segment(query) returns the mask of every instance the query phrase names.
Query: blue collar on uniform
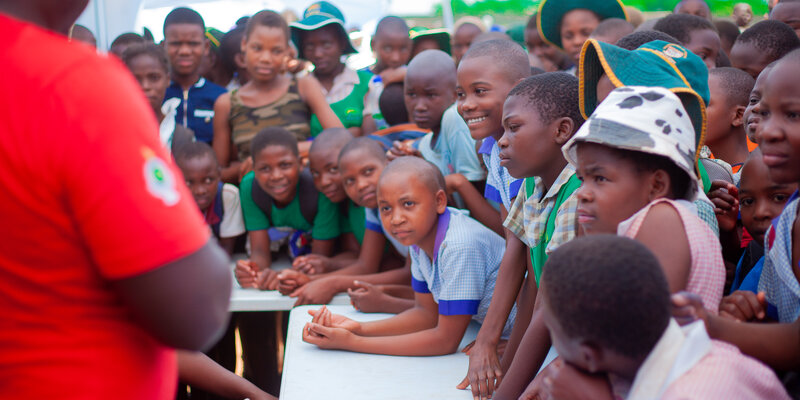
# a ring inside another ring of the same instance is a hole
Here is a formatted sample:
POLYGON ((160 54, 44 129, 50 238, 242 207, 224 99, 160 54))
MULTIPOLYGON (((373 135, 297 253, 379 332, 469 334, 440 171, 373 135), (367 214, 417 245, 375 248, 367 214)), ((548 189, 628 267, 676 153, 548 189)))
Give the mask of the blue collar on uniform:
MULTIPOLYGON (((444 212, 439 215, 436 229, 436 233, 433 251, 432 264, 435 264, 438 257, 438 253, 442 243, 446 235, 449 225, 451 215, 450 211, 447 207, 444 212)), ((410 246, 417 254, 420 250, 419 246, 415 245, 410 246)))
POLYGON ((487 136, 489 137, 484 138, 478 151, 479 154, 491 154, 493 146, 495 145, 496 141, 492 136, 487 136))

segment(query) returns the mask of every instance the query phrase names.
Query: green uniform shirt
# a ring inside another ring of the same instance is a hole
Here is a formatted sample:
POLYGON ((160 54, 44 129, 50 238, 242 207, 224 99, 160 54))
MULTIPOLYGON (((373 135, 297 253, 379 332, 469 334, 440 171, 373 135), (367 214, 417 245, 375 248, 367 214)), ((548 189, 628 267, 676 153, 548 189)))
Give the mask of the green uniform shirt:
POLYGON ((252 197, 252 186, 254 178, 254 172, 249 172, 242 180, 240 187, 241 204, 246 228, 248 231, 263 230, 273 226, 278 227, 288 227, 300 230, 311 231, 312 239, 327 240, 335 238, 340 234, 339 208, 321 193, 317 193, 318 209, 313 224, 307 221, 301 213, 299 198, 297 194, 286 207, 278 208, 273 201, 270 218, 257 206, 252 197))
MULTIPOLYGON (((353 87, 353 89, 349 95, 340 101, 330 104, 332 110, 342 123, 345 128, 356 127, 361 127, 363 120, 363 111, 365 107, 364 100, 369 88, 368 86, 372 74, 368 72, 358 71, 359 83, 353 87)), ((311 137, 316 137, 323 129, 316 115, 312 115, 310 122, 311 132, 311 137)))
POLYGON ((365 222, 365 212, 363 207, 359 207, 349 199, 343 201, 346 202, 346 212, 340 214, 341 233, 353 233, 359 244, 362 245, 366 227, 365 222))

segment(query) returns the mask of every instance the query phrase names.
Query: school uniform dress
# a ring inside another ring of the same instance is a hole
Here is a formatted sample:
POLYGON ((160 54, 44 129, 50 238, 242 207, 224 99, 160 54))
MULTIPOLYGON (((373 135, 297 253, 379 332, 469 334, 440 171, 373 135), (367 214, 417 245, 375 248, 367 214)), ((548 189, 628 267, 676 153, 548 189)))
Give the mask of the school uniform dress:
POLYGON ((419 140, 418 149, 426 160, 437 166, 444 176, 456 173, 463 174, 468 181, 480 181, 487 177, 479 162, 476 152, 476 144, 470 135, 469 129, 463 119, 458 113, 454 104, 445 111, 442 117, 440 132, 435 143, 433 143, 433 133, 428 133, 419 140))
POLYGON ((706 309, 714 314, 718 313, 719 304, 723 295, 726 271, 722 256, 721 246, 716 236, 704 222, 689 208, 693 204, 683 200, 675 201, 665 198, 661 198, 651 202, 628 219, 619 224, 617 234, 630 238, 635 239, 651 207, 657 204, 664 203, 670 204, 678 213, 685 230, 691 253, 691 265, 686 290, 700 296, 706 309))
POLYGON ((546 261, 548 255, 565 243, 573 239, 577 233, 577 216, 578 200, 574 193, 580 187, 573 165, 567 165, 560 173, 552 185, 545 194, 541 179, 537 177, 526 178, 514 202, 503 225, 530 248, 531 257, 535 278, 539 282, 543 265, 546 261))
POLYGON ((177 82, 172 82, 167 89, 165 96, 164 103, 176 100, 178 105, 174 108, 175 112, 174 117, 176 123, 190 129, 194 132, 196 140, 211 144, 213 137, 214 104, 218 97, 226 92, 225 88, 208 81, 202 77, 194 85, 185 91, 177 82))
POLYGON ((499 148, 496 141, 492 136, 484 138, 478 151, 481 156, 488 171, 484 193, 484 197, 491 202, 495 204, 502 204, 506 211, 510 210, 511 206, 511 202, 517 195, 524 179, 516 179, 509 174, 506 168, 500 165, 499 148))
POLYGON ((198 251, 210 239, 191 194, 180 180, 181 175, 156 134, 158 127, 136 81, 120 62, 96 54, 95 50, 37 26, 0 14, 0 35, 7 41, 0 49, 0 84, 5 94, 0 101, 0 119, 4 126, 0 141, 0 184, 5 192, 0 197, 0 219, 7 231, 0 243, 0 371, 0 399, 171 399, 175 395, 177 372, 175 351, 161 343, 134 317, 110 282, 140 276, 198 251))
POLYGON ((795 192, 785 206, 781 214, 774 220, 766 236, 767 248, 762 272, 757 290, 765 292, 768 305, 768 314, 783 323, 790 323, 796 321, 800 315, 800 284, 792 271, 800 265, 792 265, 792 230, 800 203, 799 192, 795 192))
MULTIPOLYGON (((468 216, 464 212, 454 208, 448 208, 438 219, 432 260, 420 247, 412 245, 408 253, 411 258, 412 288, 416 293, 430 293, 438 305, 439 315, 472 315, 473 320, 482 323, 488 311, 489 305, 495 286, 498 271, 505 247, 504 240, 498 235, 468 216)), ((516 314, 516 306, 513 307, 503 330, 503 338, 510 334, 516 314)))
MULTIPOLYGON (((358 72, 347 67, 345 67, 343 71, 335 77, 330 91, 322 88, 324 94, 327 102, 330 106, 345 128, 358 127, 362 126, 365 103, 365 97, 369 89, 369 82, 372 74, 368 72, 358 72)), ((311 136, 316 137, 323 129, 316 115, 313 115, 310 122, 311 136)))
POLYGON ((670 320, 669 325, 641 366, 629 388, 617 378, 612 377, 612 386, 617 396, 626 400, 673 399, 750 399, 781 400, 790 398, 773 371, 768 367, 755 359, 742 354, 737 347, 727 343, 709 338, 702 321, 696 322, 680 328, 675 320, 670 320))

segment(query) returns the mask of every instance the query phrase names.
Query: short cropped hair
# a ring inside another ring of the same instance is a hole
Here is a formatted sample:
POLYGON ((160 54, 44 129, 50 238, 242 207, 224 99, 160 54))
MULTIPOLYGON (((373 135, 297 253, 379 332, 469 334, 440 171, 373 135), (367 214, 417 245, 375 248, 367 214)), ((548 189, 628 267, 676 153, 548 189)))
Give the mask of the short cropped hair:
POLYGON ((399 17, 395 16, 386 16, 379 21, 376 27, 376 29, 373 37, 376 38, 383 33, 388 31, 403 32, 408 32, 409 28, 405 20, 399 17))
POLYGON ((389 126, 393 126, 401 124, 408 123, 410 120, 404 101, 405 92, 403 82, 396 82, 385 86, 379 97, 379 108, 384 119, 389 126))
POLYGON ((294 135, 285 129, 280 127, 268 127, 259 132, 251 141, 251 156, 254 162, 257 155, 268 146, 280 146, 290 150, 295 156, 299 157, 299 153, 297 140, 294 135))
POLYGON ((644 30, 640 31, 636 31, 619 39, 615 45, 626 50, 634 50, 647 43, 658 40, 676 44, 681 44, 679 40, 668 34, 663 32, 651 30, 644 30))
POLYGON ((655 25, 653 29, 659 31, 666 33, 676 38, 683 44, 689 43, 692 32, 700 30, 711 30, 716 32, 715 26, 707 19, 695 15, 685 14, 670 14, 660 19, 655 25))
POLYGON ((538 25, 537 24, 537 19, 538 13, 534 13, 528 20, 526 24, 526 29, 537 29, 538 25))
POLYGON ((618 35, 623 36, 632 33, 635 28, 633 24, 624 19, 618 18, 607 18, 598 25, 592 33, 592 36, 599 36, 618 35), (619 35, 621 31, 623 35, 619 35))
POLYGON ((446 190, 446 185, 444 177, 439 168, 427 161, 419 157, 411 156, 404 156, 391 161, 383 171, 379 183, 387 176, 394 174, 407 174, 409 180, 418 180, 429 189, 434 194, 440 190, 446 190))
POLYGON ((651 352, 670 322, 670 294, 667 280, 656 257, 642 244, 632 239, 615 235, 603 234, 579 237, 561 246, 548 259, 543 268, 542 280, 545 303, 569 339, 582 339, 602 346, 626 357, 642 358, 651 352))
MULTIPOLYGON (((324 130, 317 135, 312 142, 310 147, 309 154, 312 154, 319 150, 336 149, 336 148, 341 149, 348 143, 353 140, 353 136, 351 132, 344 128, 338 127, 336 128, 329 128, 324 130)), ((338 159, 338 153, 337 156, 337 161, 338 159)))
POLYGON ((482 42, 473 43, 464 55, 462 61, 474 58, 487 57, 491 59, 493 64, 498 65, 504 72, 512 83, 530 76, 530 65, 528 57, 523 48, 515 42, 509 40, 497 39, 482 42))
POLYGON ((112 48, 118 45, 125 45, 132 44, 143 43, 146 41, 143 37, 136 33, 131 32, 127 32, 120 35, 115 38, 111 43, 110 48, 112 48))
POLYGON ((716 76, 721 87, 725 93, 726 101, 729 106, 748 106, 750 94, 755 84, 755 79, 749 74, 739 69, 728 67, 722 67, 709 70, 709 76, 716 76))
POLYGON ((288 25, 281 15, 271 10, 262 10, 249 18, 245 27, 245 38, 250 36, 257 26, 263 26, 271 28, 276 28, 282 30, 287 41, 289 40, 290 34, 288 25))
POLYGON ((741 33, 737 25, 731 21, 723 19, 719 19, 714 21, 713 23, 721 39, 729 41, 732 45, 740 35, 741 33))
POLYGON ((126 48, 122 55, 122 61, 129 69, 133 60, 138 57, 143 55, 147 55, 156 59, 165 72, 169 73, 169 63, 163 47, 149 42, 145 42, 141 43, 135 43, 126 48))
POLYGON ((166 17, 164 21, 164 33, 166 37, 166 31, 168 26, 174 24, 189 24, 198 25, 205 34, 205 24, 201 15, 191 8, 183 7, 179 7, 172 10, 166 17))
POLYGON ((526 103, 536 109, 543 123, 547 124, 559 118, 568 117, 572 119, 575 125, 575 131, 583 124, 584 120, 579 108, 579 79, 569 73, 561 72, 549 72, 527 78, 518 84, 510 91, 508 96, 518 96, 525 99, 526 103))
POLYGON ((244 27, 237 26, 225 34, 220 42, 220 49, 221 61, 226 70, 232 72, 238 69, 235 59, 236 55, 241 52, 241 44, 245 31, 244 27))
POLYGON ((766 53, 771 59, 775 60, 779 59, 793 50, 800 47, 800 40, 797 36, 792 28, 782 22, 771 20, 763 20, 753 25, 742 33, 737 39, 735 43, 751 44, 760 51, 766 53))
POLYGON ((368 137, 358 137, 347 143, 342 149, 339 155, 339 162, 350 153, 359 150, 364 150, 369 155, 380 161, 385 162, 386 158, 386 154, 381 145, 375 140, 368 137))
POLYGON ((214 164, 218 164, 215 154, 211 146, 204 142, 200 141, 190 141, 175 147, 173 153, 174 157, 178 163, 185 160, 193 159, 208 156, 213 160, 214 164))

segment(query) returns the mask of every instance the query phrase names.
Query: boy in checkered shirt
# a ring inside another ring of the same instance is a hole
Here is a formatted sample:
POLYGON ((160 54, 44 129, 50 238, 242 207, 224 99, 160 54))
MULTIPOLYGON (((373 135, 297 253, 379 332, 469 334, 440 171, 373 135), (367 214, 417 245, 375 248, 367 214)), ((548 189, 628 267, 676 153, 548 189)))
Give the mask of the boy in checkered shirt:
MULTIPOLYGON (((471 320, 482 322, 488 309, 504 248, 503 238, 456 209, 447 207, 444 178, 436 166, 417 157, 401 157, 390 163, 383 171, 378 185, 378 207, 384 228, 403 245, 411 246, 409 253, 412 263, 412 286, 415 292, 416 306, 396 316, 380 321, 360 323, 338 315, 332 315, 325 307, 313 313, 315 318, 303 329, 303 340, 323 348, 348 350, 367 353, 414 356, 442 355, 455 352, 471 320)), ((513 309, 503 331, 506 336, 510 333, 515 314, 513 309)))

